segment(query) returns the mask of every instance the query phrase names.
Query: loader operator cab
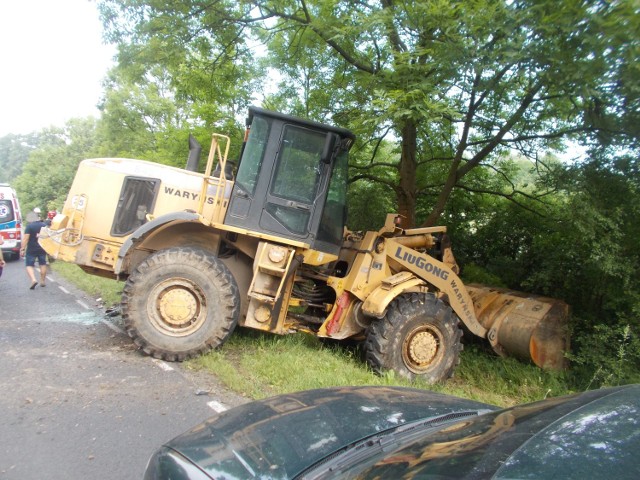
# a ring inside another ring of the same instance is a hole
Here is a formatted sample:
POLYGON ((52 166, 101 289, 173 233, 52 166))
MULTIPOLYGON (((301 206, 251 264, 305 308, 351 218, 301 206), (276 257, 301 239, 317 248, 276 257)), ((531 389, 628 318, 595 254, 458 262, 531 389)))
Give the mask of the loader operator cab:
POLYGON ((354 134, 347 130, 301 119, 251 106, 247 122, 248 134, 245 139, 235 181, 225 219, 225 224, 306 243, 313 249, 329 253, 338 254, 342 242, 343 228, 346 221, 346 199, 348 152, 355 139, 354 134))

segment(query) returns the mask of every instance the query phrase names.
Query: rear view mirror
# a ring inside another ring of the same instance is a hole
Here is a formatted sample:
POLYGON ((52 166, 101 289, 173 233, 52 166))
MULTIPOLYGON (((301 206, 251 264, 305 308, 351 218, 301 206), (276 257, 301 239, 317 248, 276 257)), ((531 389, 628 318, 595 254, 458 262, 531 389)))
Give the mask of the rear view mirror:
POLYGON ((337 134, 328 132, 326 136, 325 142, 322 153, 321 157, 321 161, 326 164, 331 163, 332 155, 335 148, 337 142, 339 138, 337 134))

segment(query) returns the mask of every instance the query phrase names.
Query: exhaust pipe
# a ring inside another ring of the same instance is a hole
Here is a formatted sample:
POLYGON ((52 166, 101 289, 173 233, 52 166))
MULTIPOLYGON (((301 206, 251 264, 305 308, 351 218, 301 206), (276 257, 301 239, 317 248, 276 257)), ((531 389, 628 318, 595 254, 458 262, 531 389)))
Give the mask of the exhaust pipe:
POLYGON ((521 359, 533 361, 537 366, 546 369, 560 370, 569 367, 565 354, 569 348, 569 337, 568 326, 569 306, 561 300, 479 285, 468 285, 467 289, 473 301, 477 320, 488 330, 487 337, 497 353, 503 356, 513 356, 521 359))
POLYGON ((189 154, 187 162, 185 169, 189 171, 197 172, 199 164, 201 152, 202 148, 198 141, 190 133, 189 138, 189 154))

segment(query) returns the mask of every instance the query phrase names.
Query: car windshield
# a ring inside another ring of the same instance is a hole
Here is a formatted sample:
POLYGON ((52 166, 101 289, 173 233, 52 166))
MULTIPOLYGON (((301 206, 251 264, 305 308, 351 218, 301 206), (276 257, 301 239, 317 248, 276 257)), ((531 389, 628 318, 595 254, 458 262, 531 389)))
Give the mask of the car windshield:
POLYGON ((469 411, 461 411, 412 422, 377 433, 334 453, 296 477, 296 480, 307 480, 334 479, 337 473, 348 471, 354 467, 361 469, 365 466, 373 464, 381 454, 422 436, 431 431, 440 429, 444 426, 455 423, 463 419, 476 416, 487 412, 489 410, 471 410, 469 411))
POLYGON ((475 478, 530 479, 566 478, 570 479, 599 478, 606 476, 613 478, 640 478, 640 462, 633 457, 640 447, 640 424, 638 390, 629 389, 605 396, 596 392, 578 397, 559 398, 490 413, 458 422, 440 429, 427 431, 421 438, 405 442, 393 451, 375 452, 373 456, 356 465, 334 472, 331 478, 367 479, 382 478, 443 479, 475 478))
POLYGON ((636 391, 628 389, 585 406, 569 414, 534 437, 515 452, 498 471, 495 478, 502 479, 525 478, 549 478, 553 477, 567 479, 604 478, 640 478, 640 462, 637 458, 640 451, 640 419, 639 404, 636 391), (635 465, 635 469, 629 471, 629 465, 635 465))

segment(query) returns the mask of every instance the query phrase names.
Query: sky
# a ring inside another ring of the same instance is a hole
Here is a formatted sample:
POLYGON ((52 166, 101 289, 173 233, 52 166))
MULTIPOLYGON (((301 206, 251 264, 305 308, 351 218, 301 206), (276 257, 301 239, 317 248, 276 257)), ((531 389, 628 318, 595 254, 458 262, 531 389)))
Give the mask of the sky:
POLYGON ((10 134, 25 134, 53 126, 63 126, 70 118, 93 116, 98 118, 99 112, 96 107, 102 95, 101 82, 112 65, 116 47, 105 45, 102 39, 103 32, 95 3, 89 0, 0 0, 0 137, 10 134))

